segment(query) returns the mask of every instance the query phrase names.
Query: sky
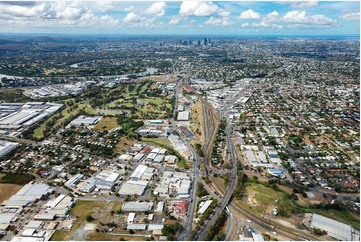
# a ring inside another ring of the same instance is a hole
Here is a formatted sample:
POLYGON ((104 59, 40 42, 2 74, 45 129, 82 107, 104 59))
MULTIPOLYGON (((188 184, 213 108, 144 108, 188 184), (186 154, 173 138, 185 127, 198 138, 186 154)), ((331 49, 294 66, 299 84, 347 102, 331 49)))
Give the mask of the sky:
POLYGON ((241 1, 197 1, 193 0, 181 1, 111 1, 107 0, 91 1, 56 1, 0 1, 0 33, 84 34, 103 34, 176 35, 182 34, 191 35, 274 35, 278 36, 287 35, 313 35, 317 36, 328 35, 360 35, 360 1, 241 1))

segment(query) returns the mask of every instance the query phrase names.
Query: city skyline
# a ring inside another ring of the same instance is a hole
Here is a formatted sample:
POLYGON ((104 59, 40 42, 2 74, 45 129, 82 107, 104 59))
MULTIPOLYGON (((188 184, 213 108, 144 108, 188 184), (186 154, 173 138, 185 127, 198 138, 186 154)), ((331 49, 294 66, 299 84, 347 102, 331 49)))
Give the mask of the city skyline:
POLYGON ((0 27, 0 33, 30 33, 53 34, 131 34, 158 35, 177 35, 181 34, 192 35, 200 34, 217 35, 269 35, 273 36, 296 35, 322 36, 337 35, 350 35, 359 36, 360 22, 360 3, 356 1, 341 1, 271 2, 263 1, 251 2, 229 1, 167 1, 159 2, 147 1, 143 2, 137 1, 128 2, 118 1, 92 1, 82 2, 78 1, 66 2, 34 1, 19 2, 11 1, 0 2, 0 20, 5 24, 0 27))

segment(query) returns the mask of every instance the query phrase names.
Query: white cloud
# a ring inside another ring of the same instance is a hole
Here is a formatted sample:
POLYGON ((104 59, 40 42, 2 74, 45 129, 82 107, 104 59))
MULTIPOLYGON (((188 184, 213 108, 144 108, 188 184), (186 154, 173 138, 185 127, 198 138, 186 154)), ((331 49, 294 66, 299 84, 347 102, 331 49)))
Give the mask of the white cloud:
POLYGON ((130 14, 129 12, 123 20, 126 23, 137 23, 142 22, 142 17, 141 17, 136 14, 132 12, 130 12, 130 14))
POLYGON ((340 14, 340 18, 344 19, 345 20, 359 20, 360 18, 360 12, 347 12, 349 13, 345 13, 341 15, 340 14))
POLYGON ((304 2, 296 2, 292 3, 291 7, 292 6, 294 8, 304 8, 317 7, 318 5, 318 1, 308 1, 304 2))
POLYGON ((263 21, 259 22, 261 23, 252 23, 252 27, 257 28, 268 28, 277 29, 281 29, 284 27, 281 25, 273 24, 263 21))
MULTIPOLYGON (((100 25, 119 25, 119 20, 107 15, 101 16, 95 16, 92 9, 87 4, 83 4, 80 2, 62 2, 34 2, 31 4, 27 4, 19 2, 10 4, 0 3, 0 20, 4 20, 13 21, 14 26, 16 24, 22 25, 31 23, 32 27, 42 26, 43 27, 49 27, 69 25, 89 26, 100 25)), ((98 9, 101 7, 95 4, 92 8, 98 9)))
POLYGON ((218 14, 219 17, 228 17, 230 14, 230 12, 225 10, 226 9, 219 9, 218 14))
MULTIPOLYGON (((211 16, 211 15, 216 13, 222 9, 217 6, 217 5, 211 2, 188 1, 187 1, 183 1, 180 7, 179 14, 182 16, 211 16)), ((224 11, 223 13, 220 14, 224 14, 224 11)))
POLYGON ((205 25, 218 26, 229 26, 233 25, 233 23, 228 17, 222 18, 218 18, 211 16, 208 20, 204 22, 205 25))
POLYGON ((181 22, 181 18, 177 17, 172 17, 169 22, 170 25, 177 25, 181 22))
POLYGON ((251 9, 249 9, 241 13, 239 17, 237 18, 242 19, 260 19, 261 15, 259 14, 261 13, 255 12, 251 9))
POLYGON ((165 2, 156 2, 154 3, 143 12, 146 14, 152 14, 158 16, 164 16, 167 5, 165 2))
POLYGON ((282 21, 290 23, 300 24, 307 25, 315 25, 334 26, 340 26, 340 23, 327 17, 324 15, 317 14, 315 15, 307 16, 306 11, 291 11, 287 13, 286 13, 284 17, 283 16, 282 21))
POLYGON ((272 19, 277 19, 281 16, 280 15, 277 11, 273 11, 273 12, 267 14, 266 18, 269 19, 274 20, 272 19))
POLYGON ((244 23, 240 26, 245 27, 247 27, 251 25, 248 23, 244 23))
POLYGON ((133 11, 135 9, 134 5, 130 5, 129 7, 125 8, 125 11, 133 11))

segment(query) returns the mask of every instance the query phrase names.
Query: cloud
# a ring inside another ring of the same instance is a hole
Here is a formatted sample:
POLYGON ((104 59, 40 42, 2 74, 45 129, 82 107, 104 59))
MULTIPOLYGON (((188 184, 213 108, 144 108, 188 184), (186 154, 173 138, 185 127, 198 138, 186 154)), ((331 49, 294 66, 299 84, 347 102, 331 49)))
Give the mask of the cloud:
POLYGON ((291 7, 292 6, 294 8, 306 8, 317 7, 318 5, 318 1, 308 1, 304 2, 296 2, 292 3, 291 7))
POLYGON ((327 17, 324 15, 317 14, 315 15, 307 16, 306 11, 291 11, 286 13, 284 17, 283 16, 282 21, 289 23, 301 24, 306 25, 315 25, 334 26, 340 26, 340 23, 327 17))
POLYGON ((233 22, 227 17, 222 18, 218 18, 211 16, 208 20, 204 22, 205 25, 218 26, 229 26, 233 25, 233 22))
POLYGON ((129 7, 125 8, 125 11, 133 11, 135 9, 134 5, 130 5, 129 7))
POLYGON ((226 9, 219 9, 218 14, 219 17, 228 17, 230 14, 230 12, 225 10, 226 9))
POLYGON ((181 18, 179 17, 172 17, 169 22, 170 25, 177 25, 181 22, 181 18))
POLYGON ((240 26, 245 27, 247 27, 251 25, 248 23, 244 23, 240 26))
POLYGON ((278 29, 282 29, 283 27, 282 25, 272 24, 265 21, 261 21, 260 23, 252 23, 252 25, 251 26, 255 28, 267 28, 278 29))
POLYGON ((260 19, 261 17, 260 13, 256 12, 255 12, 251 9, 249 9, 241 13, 239 17, 237 18, 242 19, 260 19))
POLYGON ((124 19, 123 18, 124 23, 137 23, 142 22, 142 17, 141 17, 136 14, 132 12, 131 12, 127 14, 124 19))
MULTIPOLYGON (((209 16, 223 10, 217 6, 217 5, 211 2, 188 1, 183 1, 180 7, 179 14, 182 16, 209 16)), ((225 15, 225 12, 220 13, 225 15)))
POLYGON ((341 15, 340 14, 340 18, 346 20, 359 20, 360 18, 360 12, 347 12, 349 13, 345 13, 341 15))
POLYGON ((158 16, 164 16, 167 5, 165 2, 156 2, 154 3, 143 12, 146 14, 150 14, 158 16))

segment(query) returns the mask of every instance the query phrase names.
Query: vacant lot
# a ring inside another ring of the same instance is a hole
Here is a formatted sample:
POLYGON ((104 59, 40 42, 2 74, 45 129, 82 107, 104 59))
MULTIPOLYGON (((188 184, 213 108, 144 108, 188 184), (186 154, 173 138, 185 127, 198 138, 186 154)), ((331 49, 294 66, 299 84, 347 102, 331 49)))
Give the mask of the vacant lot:
POLYGON ((34 177, 34 176, 30 174, 11 173, 10 173, 7 174, 1 178, 0 183, 14 184, 23 185, 27 184, 28 183, 35 178, 34 177))
POLYGON ((104 117, 104 118, 100 120, 100 122, 95 125, 94 130, 107 130, 107 131, 112 129, 118 126, 117 122, 117 118, 113 117, 104 117))
MULTIPOLYGON (((70 211, 70 215, 78 217, 76 221, 74 223, 70 231, 58 231, 53 235, 52 240, 62 241, 71 239, 74 240, 84 240, 81 233, 82 229, 85 225, 87 223, 86 218, 87 215, 92 215, 93 219, 95 220, 91 223, 97 223, 97 218, 99 214, 99 213, 105 206, 106 202, 104 201, 86 201, 78 200, 75 205, 70 211)), ((85 232, 84 235, 86 235, 85 232)))
POLYGON ((17 192, 23 187, 22 185, 12 184, 0 184, 0 203, 8 199, 17 192))
POLYGON ((117 145, 115 146, 114 151, 117 154, 121 154, 126 150, 133 145, 134 142, 135 141, 126 137, 121 137, 117 145))

